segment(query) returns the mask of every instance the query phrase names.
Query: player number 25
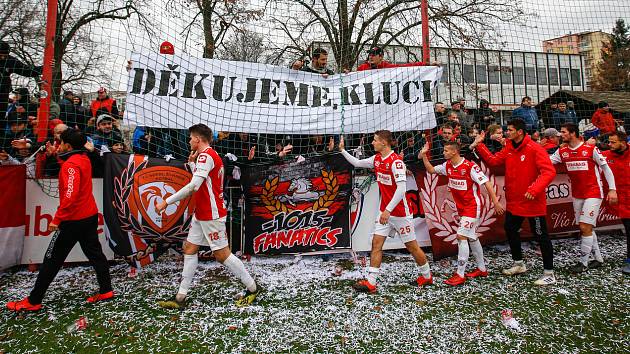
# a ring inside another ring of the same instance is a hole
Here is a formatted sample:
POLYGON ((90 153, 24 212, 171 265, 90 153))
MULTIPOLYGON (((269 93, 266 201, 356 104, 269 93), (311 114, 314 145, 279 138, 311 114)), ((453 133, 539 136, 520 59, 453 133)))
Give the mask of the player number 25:
POLYGON ((403 235, 407 234, 411 232, 411 227, 409 226, 405 226, 407 227, 402 227, 400 230, 400 234, 403 235))

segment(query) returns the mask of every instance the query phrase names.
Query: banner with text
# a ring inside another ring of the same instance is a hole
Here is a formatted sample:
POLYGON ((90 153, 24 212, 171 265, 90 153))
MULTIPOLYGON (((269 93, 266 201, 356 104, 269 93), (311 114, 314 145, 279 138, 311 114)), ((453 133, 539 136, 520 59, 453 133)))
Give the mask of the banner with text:
POLYGON ((250 167, 245 169, 242 178, 245 200, 245 240, 244 251, 248 254, 274 254, 311 252, 351 247, 350 236, 350 214, 349 202, 352 191, 352 168, 339 153, 310 158, 302 162, 294 162, 263 167, 250 167))
POLYGON ((156 212, 156 205, 189 183, 192 176, 182 161, 151 158, 141 155, 106 154, 103 196, 104 214, 110 247, 116 254, 124 257, 132 266, 141 267, 154 261, 156 257, 169 248, 179 248, 187 235, 194 209, 194 197, 188 197, 170 205, 161 213, 156 212))
POLYGON ((324 76, 265 64, 200 58, 183 55, 162 55, 155 53, 135 53, 131 57, 132 65, 128 82, 125 119, 140 126, 186 129, 196 123, 204 123, 216 131, 280 134, 328 134, 373 132, 380 129, 395 131, 429 129, 436 126, 433 97, 442 74, 442 68, 428 66, 385 69, 324 76))

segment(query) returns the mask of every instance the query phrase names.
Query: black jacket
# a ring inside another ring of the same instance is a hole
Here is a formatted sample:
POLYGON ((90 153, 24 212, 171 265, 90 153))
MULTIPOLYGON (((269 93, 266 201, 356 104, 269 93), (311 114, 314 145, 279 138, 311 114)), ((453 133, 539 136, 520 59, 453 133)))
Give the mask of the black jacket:
POLYGON ((0 120, 5 121, 5 114, 8 104, 8 98, 12 88, 11 78, 10 75, 15 74, 27 77, 39 77, 42 73, 42 67, 37 67, 26 65, 14 57, 9 55, 6 59, 0 59, 0 120))

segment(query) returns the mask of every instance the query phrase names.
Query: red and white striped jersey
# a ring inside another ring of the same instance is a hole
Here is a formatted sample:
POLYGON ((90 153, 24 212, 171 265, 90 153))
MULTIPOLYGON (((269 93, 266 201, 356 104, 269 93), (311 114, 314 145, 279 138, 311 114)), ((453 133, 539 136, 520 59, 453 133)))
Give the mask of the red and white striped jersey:
POLYGON ((197 158, 194 170, 193 175, 205 178, 201 186, 194 194, 195 200, 195 217, 199 220, 213 220, 225 217, 227 213, 223 197, 224 166, 222 161, 217 152, 209 147, 200 153, 197 158))
MULTIPOLYGON (((402 181, 406 181, 406 168, 402 158, 397 154, 392 151, 387 157, 382 157, 381 153, 374 155, 374 168, 381 196, 380 205, 380 212, 384 211, 396 192, 397 187, 396 183, 402 181)), ((403 197, 402 201, 391 211, 390 215, 397 217, 404 217, 412 215, 408 206, 406 197, 403 197)))
POLYGON ((607 164, 606 158, 601 153, 597 147, 588 144, 580 143, 577 147, 573 148, 567 145, 561 146, 550 158, 553 164, 564 163, 566 167, 568 175, 571 181, 572 197, 582 199, 593 198, 604 198, 601 176, 601 171, 600 167, 607 164))
POLYGON ((454 199, 458 213, 462 217, 464 216, 476 219, 480 217, 481 195, 479 187, 488 181, 488 177, 482 172, 479 166, 475 162, 463 159, 458 165, 454 165, 450 160, 440 165, 435 167, 435 173, 448 176, 448 187, 454 199))

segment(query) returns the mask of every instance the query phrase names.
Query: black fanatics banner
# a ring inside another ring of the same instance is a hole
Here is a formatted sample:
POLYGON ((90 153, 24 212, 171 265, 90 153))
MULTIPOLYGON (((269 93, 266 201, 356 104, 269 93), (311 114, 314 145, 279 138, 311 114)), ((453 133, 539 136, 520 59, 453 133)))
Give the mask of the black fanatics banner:
POLYGON ((162 201, 190 182, 192 174, 186 170, 183 162, 172 160, 168 162, 163 159, 151 158, 140 155, 110 154, 105 155, 105 169, 103 197, 105 228, 111 249, 118 255, 124 257, 133 267, 140 267, 151 263, 161 254, 169 248, 180 248, 188 232, 194 209, 194 199, 190 197, 170 205, 161 213, 156 212, 156 206, 162 201))
POLYGON ((351 166, 339 153, 310 158, 302 162, 294 162, 263 167, 257 166, 244 169, 242 180, 245 198, 245 242, 244 249, 246 254, 279 254, 321 251, 351 247, 349 216, 349 201, 352 188, 352 174, 351 166))

